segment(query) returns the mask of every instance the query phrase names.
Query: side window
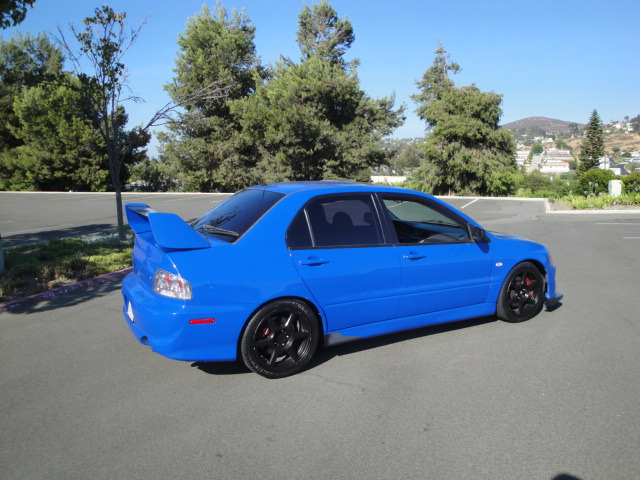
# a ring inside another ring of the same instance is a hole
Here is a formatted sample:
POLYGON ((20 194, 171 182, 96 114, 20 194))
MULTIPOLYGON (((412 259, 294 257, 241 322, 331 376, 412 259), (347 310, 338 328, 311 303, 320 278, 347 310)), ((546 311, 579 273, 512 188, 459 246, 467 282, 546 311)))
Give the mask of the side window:
POLYGON ((296 216, 290 225, 286 235, 287 244, 289 248, 311 248, 313 244, 312 241, 305 213, 305 209, 302 209, 296 216))
POLYGON ((399 244, 440 244, 469 242, 469 237, 466 227, 454 218, 447 215, 441 210, 429 205, 428 203, 417 200, 400 197, 383 196, 383 201, 398 238, 399 244))
POLYGON ((287 243, 290 248, 300 248, 313 247, 320 248, 366 246, 373 246, 382 244, 382 236, 375 212, 373 200, 370 195, 342 195, 322 197, 314 200, 296 215, 287 232, 287 243))

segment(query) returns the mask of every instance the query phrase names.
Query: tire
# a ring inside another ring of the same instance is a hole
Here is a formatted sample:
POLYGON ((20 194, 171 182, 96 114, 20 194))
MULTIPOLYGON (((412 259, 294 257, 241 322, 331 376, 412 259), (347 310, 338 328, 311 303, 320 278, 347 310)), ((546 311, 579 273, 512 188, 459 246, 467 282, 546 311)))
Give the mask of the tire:
POLYGON ((529 262, 523 262, 515 266, 507 277, 503 285, 498 299, 496 313, 498 318, 504 321, 515 323, 525 321, 530 319, 537 315, 543 308, 545 283, 543 276, 539 269, 533 264, 529 262))
POLYGON ((242 336, 240 347, 243 362, 249 369, 262 376, 273 379, 292 375, 300 371, 309 363, 315 352, 318 344, 320 333, 317 316, 309 306, 300 301, 291 299, 276 301, 263 307, 254 314, 249 321, 242 336))

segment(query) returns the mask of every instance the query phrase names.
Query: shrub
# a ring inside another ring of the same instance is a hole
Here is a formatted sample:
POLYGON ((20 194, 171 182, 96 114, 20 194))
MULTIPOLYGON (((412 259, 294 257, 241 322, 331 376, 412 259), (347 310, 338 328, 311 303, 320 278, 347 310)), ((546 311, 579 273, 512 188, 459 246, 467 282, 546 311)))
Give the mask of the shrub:
POLYGON ((581 175, 576 191, 577 195, 591 196, 608 193, 608 184, 609 180, 615 179, 616 175, 611 171, 594 168, 581 175))
POLYGON ((640 193, 640 171, 637 171, 627 176, 622 179, 624 187, 626 193, 640 193))
POLYGON ((537 171, 533 171, 526 175, 521 175, 518 180, 516 195, 520 197, 550 198, 555 197, 555 198, 568 195, 573 192, 572 181, 572 175, 568 174, 563 174, 552 181, 549 176, 537 171))

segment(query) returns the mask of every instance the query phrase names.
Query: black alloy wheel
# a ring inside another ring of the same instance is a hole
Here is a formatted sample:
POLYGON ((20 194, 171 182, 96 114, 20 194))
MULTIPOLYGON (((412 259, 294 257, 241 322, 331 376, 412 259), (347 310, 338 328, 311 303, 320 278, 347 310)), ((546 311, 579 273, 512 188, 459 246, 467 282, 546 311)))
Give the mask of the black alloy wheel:
POLYGON ((504 283, 499 296, 497 306, 497 317, 508 322, 522 322, 530 319, 537 315, 543 308, 545 283, 543 276, 539 269, 533 264, 529 262, 524 262, 517 265, 510 273, 504 283))
POLYGON ((313 356, 317 347, 320 334, 317 317, 311 308, 300 300, 280 300, 267 305, 258 310, 249 321, 242 337, 240 348, 243 360, 246 366, 253 371, 267 378, 280 378, 295 374, 305 367, 313 356))

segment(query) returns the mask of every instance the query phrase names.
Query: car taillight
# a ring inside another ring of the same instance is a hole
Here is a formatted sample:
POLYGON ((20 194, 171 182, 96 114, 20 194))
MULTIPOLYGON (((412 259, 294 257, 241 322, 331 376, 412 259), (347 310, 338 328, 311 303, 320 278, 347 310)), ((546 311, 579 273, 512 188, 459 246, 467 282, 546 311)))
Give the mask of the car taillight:
POLYGON ((162 269, 158 269, 155 275, 153 283, 153 291, 161 295, 184 300, 188 300, 192 299, 192 291, 190 283, 178 275, 170 273, 162 269))

